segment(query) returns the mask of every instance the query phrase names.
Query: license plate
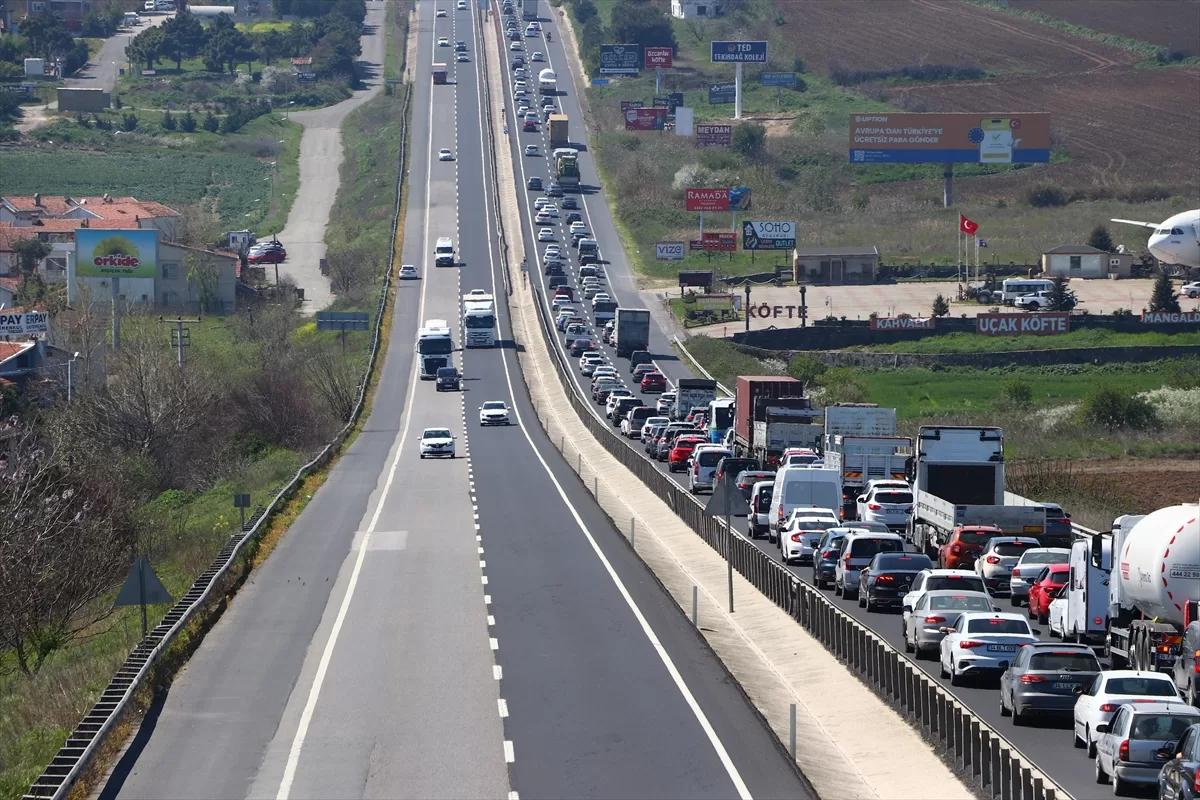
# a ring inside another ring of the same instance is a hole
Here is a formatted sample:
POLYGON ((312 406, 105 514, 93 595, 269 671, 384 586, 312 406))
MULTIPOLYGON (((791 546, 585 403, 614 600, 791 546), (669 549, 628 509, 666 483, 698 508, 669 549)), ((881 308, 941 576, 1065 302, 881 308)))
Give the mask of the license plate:
POLYGON ((1075 683, 1071 682, 1052 682, 1052 688, 1056 690, 1072 690, 1076 685, 1075 683))
POLYGON ((1002 652, 1006 653, 1015 652, 1017 646, 1013 645, 988 645, 987 648, 989 652, 1002 652))

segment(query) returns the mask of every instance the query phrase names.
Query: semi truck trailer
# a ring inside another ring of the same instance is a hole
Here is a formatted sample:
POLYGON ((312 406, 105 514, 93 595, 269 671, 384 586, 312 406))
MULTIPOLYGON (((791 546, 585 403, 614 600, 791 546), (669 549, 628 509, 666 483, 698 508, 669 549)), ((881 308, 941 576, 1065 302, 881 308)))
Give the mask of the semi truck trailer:
POLYGON ((650 328, 650 312, 646 309, 628 309, 618 308, 616 314, 616 323, 614 327, 615 347, 617 356, 627 358, 635 351, 648 349, 650 328))
POLYGON ((755 458, 765 465, 778 464, 779 458, 788 447, 812 446, 819 442, 821 428, 812 423, 823 415, 823 409, 812 409, 811 400, 803 395, 803 383, 793 378, 774 376, 738 376, 735 385, 734 430, 733 447, 740 456, 755 458))

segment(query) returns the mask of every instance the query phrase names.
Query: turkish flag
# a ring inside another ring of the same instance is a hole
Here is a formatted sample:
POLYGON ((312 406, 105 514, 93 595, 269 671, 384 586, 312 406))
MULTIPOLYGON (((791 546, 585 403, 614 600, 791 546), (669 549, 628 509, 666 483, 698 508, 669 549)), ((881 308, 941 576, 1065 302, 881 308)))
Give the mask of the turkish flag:
POLYGON ((960 231, 970 235, 975 234, 979 227, 978 224, 968 219, 960 214, 960 231))

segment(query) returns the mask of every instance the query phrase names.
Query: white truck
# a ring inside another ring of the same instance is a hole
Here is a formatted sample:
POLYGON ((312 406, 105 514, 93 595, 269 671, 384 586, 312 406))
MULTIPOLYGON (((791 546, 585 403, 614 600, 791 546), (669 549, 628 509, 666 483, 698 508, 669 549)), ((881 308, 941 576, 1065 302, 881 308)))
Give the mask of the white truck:
POLYGON ((480 290, 475 290, 462 296, 462 314, 464 330, 464 347, 494 347, 496 339, 496 305, 493 295, 480 290))
POLYGON ((835 434, 831 439, 826 438, 824 459, 826 468, 833 469, 842 474, 843 490, 843 507, 848 515, 856 508, 858 498, 871 480, 906 480, 906 464, 912 453, 912 440, 906 437, 884 436, 856 436, 835 434))
POLYGON ((1198 618, 1200 599, 1200 506, 1192 503, 1163 508, 1148 515, 1125 515, 1114 520, 1112 531, 1093 535, 1093 564, 1116 573, 1108 576, 1108 618, 1107 648, 1115 669, 1125 668, 1171 672, 1179 655, 1185 626, 1198 618), (1106 537, 1112 557, 1108 565, 1095 557, 1106 537))
POLYGON ((549 67, 540 71, 538 77, 539 94, 546 96, 555 96, 557 93, 557 76, 554 70, 549 67))
POLYGON ((438 369, 451 365, 450 358, 454 349, 451 332, 445 319, 428 319, 418 331, 416 346, 419 362, 419 377, 423 380, 436 379, 438 369))
POLYGON ((538 20, 538 0, 521 0, 521 15, 524 20, 534 21, 538 20))
POLYGON ((1004 505, 1005 476, 1002 429, 995 427, 963 426, 922 426, 919 430, 915 451, 908 477, 913 486, 915 506, 908 533, 909 540, 920 550, 937 559, 939 549, 959 528, 980 527, 996 528, 1008 535, 1040 536, 1045 530, 1045 507, 1036 505, 1020 506, 1004 505))

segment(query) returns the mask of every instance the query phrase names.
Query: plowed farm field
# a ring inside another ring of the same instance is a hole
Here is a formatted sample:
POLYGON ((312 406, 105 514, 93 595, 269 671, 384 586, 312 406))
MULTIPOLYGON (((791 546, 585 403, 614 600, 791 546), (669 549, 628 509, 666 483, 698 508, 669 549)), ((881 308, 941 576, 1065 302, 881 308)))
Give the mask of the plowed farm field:
POLYGON ((1020 10, 1036 11, 1100 32, 1128 37, 1170 49, 1186 50, 1193 55, 1200 55, 1200 3, 1189 0, 1054 0, 1009 0, 1010 7, 1020 10))

